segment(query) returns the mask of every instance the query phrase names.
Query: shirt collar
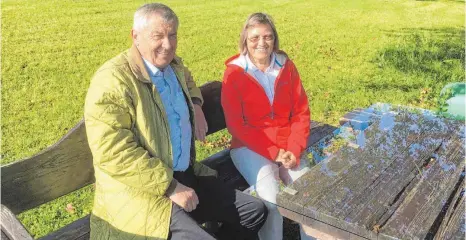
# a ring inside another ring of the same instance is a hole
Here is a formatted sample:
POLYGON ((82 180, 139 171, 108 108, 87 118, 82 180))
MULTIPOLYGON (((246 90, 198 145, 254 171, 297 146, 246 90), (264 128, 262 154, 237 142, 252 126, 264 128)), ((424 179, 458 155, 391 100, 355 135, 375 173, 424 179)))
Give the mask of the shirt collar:
MULTIPOLYGON (((163 76, 163 71, 155 66, 151 63, 145 59, 143 58, 142 58, 150 76, 163 76)), ((167 68, 166 66, 165 71, 167 68)))
MULTIPOLYGON (((244 57, 246 61, 246 72, 249 68, 252 71, 260 71, 252 62, 249 57, 249 56, 248 52, 244 57)), ((266 71, 270 71, 269 70, 274 68, 276 61, 276 55, 273 51, 272 54, 271 59, 269 67, 267 67, 266 71)))

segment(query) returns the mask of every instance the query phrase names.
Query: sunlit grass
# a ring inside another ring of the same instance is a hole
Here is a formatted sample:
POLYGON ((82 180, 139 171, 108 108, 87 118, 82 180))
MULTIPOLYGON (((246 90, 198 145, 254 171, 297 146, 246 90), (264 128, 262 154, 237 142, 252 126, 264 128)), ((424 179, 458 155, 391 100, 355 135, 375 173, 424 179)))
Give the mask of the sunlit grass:
MULTIPOLYGON (((273 16, 280 36, 281 46, 296 63, 308 95, 314 120, 335 124, 340 116, 357 107, 366 107, 375 102, 386 102, 435 109, 440 89, 449 82, 464 81, 464 1, 332 1, 328 0, 302 1, 185 1, 167 1, 181 19, 178 53, 189 67, 199 85, 211 80, 221 80, 223 73, 225 60, 237 52, 237 43, 241 27, 248 14, 263 10, 273 16)), ((62 0, 58 1, 2 0, 1 52, 2 96, 2 126, 1 163, 5 164, 34 154, 54 143, 79 121, 83 114, 83 102, 91 76, 102 63, 130 46, 130 30, 133 11, 144 1, 80 1, 62 0)), ((21 219, 32 233, 38 238, 90 212, 92 201, 92 188, 88 188, 21 215, 21 219), (67 212, 64 207, 71 202, 76 209, 74 213, 67 212)), ((207 144, 197 143, 198 158, 202 159, 223 148, 226 130, 208 138, 207 144)))

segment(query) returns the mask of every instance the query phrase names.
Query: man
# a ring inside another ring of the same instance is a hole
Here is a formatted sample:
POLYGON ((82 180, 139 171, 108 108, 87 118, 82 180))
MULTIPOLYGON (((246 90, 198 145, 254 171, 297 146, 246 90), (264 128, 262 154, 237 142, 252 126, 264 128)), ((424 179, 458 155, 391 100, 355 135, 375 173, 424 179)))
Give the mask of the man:
POLYGON ((162 4, 153 3, 142 6, 135 12, 132 33, 133 43, 132 47, 104 64, 96 73, 91 82, 86 99, 85 108, 86 129, 91 150, 93 155, 96 181, 95 199, 91 219, 91 239, 215 239, 201 228, 198 224, 207 221, 218 221, 223 223, 217 236, 221 239, 245 239, 254 238, 266 219, 267 211, 263 203, 259 200, 226 187, 215 178, 214 171, 195 161, 194 134, 201 140, 205 136, 206 124, 201 107, 203 99, 188 70, 175 54, 177 43, 178 18, 170 8, 162 4))

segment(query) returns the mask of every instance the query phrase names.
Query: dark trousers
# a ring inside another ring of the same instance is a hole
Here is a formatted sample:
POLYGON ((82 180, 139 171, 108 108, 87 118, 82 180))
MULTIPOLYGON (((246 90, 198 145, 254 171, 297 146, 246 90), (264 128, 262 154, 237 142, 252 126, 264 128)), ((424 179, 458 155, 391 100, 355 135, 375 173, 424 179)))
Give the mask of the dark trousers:
POLYGON ((246 239, 256 239, 257 233, 264 223, 267 216, 267 210, 262 201, 249 195, 228 187, 220 180, 214 177, 203 177, 195 176, 191 167, 184 172, 174 172, 174 178, 184 185, 194 189, 199 199, 199 203, 194 211, 187 212, 177 205, 173 203, 171 218, 169 239, 176 240, 186 239, 193 240, 205 240, 216 239, 198 225, 207 221, 215 221, 223 223, 218 232, 215 234, 218 239, 233 239, 237 240, 246 239))

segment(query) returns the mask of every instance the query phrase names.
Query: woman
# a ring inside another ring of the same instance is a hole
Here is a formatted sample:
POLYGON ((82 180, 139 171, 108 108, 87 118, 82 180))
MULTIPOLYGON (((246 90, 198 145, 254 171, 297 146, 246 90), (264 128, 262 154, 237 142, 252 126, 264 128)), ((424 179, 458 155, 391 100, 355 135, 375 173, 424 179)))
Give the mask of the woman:
POLYGON ((234 164, 238 170, 251 186, 255 186, 256 193, 265 200, 269 211, 267 221, 259 232, 259 238, 265 240, 282 239, 283 233, 283 218, 275 207, 276 195, 279 191, 279 183, 280 179, 286 184, 290 183, 309 169, 305 160, 300 161, 300 157, 306 146, 307 139, 309 135, 310 115, 307 98, 297 70, 295 66, 285 53, 279 50, 279 38, 275 27, 270 17, 263 13, 254 13, 248 17, 240 36, 239 49, 240 53, 227 60, 222 89, 221 99, 228 129, 232 136, 231 149, 230 153, 234 164))

